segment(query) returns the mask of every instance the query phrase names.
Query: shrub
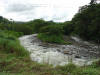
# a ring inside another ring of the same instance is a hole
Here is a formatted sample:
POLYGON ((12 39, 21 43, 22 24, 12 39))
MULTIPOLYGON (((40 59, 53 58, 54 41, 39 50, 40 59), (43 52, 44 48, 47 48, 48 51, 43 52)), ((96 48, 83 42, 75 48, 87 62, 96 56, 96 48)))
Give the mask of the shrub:
POLYGON ((42 41, 54 43, 59 43, 60 44, 65 43, 62 36, 63 29, 64 28, 60 27, 60 25, 47 25, 49 26, 45 26, 40 29, 40 32, 42 32, 38 34, 38 38, 42 40, 42 41))
POLYGON ((58 35, 48 35, 43 33, 39 33, 38 36, 38 38, 42 40, 44 42, 55 43, 62 44, 66 44, 66 42, 64 42, 62 35, 56 36, 58 35))
POLYGON ((32 22, 33 26, 34 33, 35 32, 37 33, 40 32, 40 29, 45 26, 48 25, 47 22, 43 21, 45 20, 39 19, 37 19, 32 22))
POLYGON ((65 35, 69 35, 74 31, 74 27, 71 21, 68 21, 64 23, 63 27, 64 33, 65 35))
POLYGON ((23 35, 23 32, 21 32, 9 31, 8 32, 7 30, 3 32, 5 33, 9 36, 10 35, 11 36, 12 34, 12 38, 14 35, 15 37, 19 37, 23 35))
POLYGON ((45 26, 40 29, 40 32, 43 33, 44 33, 48 35, 57 35, 58 36, 62 34, 63 32, 63 27, 59 25, 48 25, 50 26, 45 26))
POLYGON ((28 25, 22 24, 15 24, 13 27, 13 31, 20 32, 21 32, 25 35, 32 34, 33 32, 33 28, 28 25))

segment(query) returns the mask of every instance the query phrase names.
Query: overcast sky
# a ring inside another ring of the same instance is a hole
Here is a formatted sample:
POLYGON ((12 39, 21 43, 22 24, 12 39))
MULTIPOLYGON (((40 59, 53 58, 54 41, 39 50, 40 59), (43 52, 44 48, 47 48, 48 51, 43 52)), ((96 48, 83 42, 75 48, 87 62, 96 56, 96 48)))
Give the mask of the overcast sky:
POLYGON ((62 22, 67 21, 72 19, 72 18, 75 14, 76 13, 78 12, 79 7, 84 5, 89 4, 90 0, 0 0, 0 16, 6 17, 6 18, 15 20, 16 21, 27 21, 35 19, 42 18, 46 20, 52 20, 58 22, 62 22))

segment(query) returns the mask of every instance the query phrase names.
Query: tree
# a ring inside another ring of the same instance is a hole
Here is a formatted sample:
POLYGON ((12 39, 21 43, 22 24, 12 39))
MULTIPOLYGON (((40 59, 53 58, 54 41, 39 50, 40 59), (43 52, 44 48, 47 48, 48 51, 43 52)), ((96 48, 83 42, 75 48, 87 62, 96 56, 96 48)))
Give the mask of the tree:
POLYGON ((78 35, 84 39, 89 40, 91 40, 97 42, 95 41, 100 40, 100 4, 94 4, 93 6, 91 5, 86 6, 81 8, 83 9, 80 9, 81 11, 75 15, 73 19, 72 20, 72 24, 74 25, 73 29, 74 27, 74 33, 78 35))
POLYGON ((91 0, 90 4, 95 4, 97 0, 91 0))
POLYGON ((38 32, 37 33, 40 31, 40 27, 41 28, 47 25, 47 24, 44 20, 40 19, 35 19, 37 20, 32 21, 33 27, 34 32, 38 32))
POLYGON ((74 28, 73 29, 73 25, 71 21, 66 21, 68 22, 63 23, 63 26, 64 34, 69 35, 72 33, 74 28))
POLYGON ((0 16, 0 22, 2 22, 3 18, 4 17, 0 16))

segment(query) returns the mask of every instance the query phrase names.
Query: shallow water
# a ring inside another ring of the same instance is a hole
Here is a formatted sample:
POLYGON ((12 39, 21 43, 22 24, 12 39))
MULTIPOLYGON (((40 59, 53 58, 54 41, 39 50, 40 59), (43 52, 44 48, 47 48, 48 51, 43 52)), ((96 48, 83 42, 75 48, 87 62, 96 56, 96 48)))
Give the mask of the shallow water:
MULTIPOLYGON (((40 63, 45 63, 55 65, 53 66, 60 65, 64 65, 69 63, 72 62, 77 65, 81 66, 86 65, 88 65, 92 63, 92 60, 88 59, 86 59, 83 57, 79 58, 75 58, 75 55, 79 54, 77 52, 77 51, 79 48, 73 45, 55 45, 48 47, 41 45, 41 41, 37 40, 36 35, 38 34, 34 34, 32 35, 27 35, 19 38, 21 45, 23 46, 30 52, 30 56, 33 61, 36 61, 40 63), (69 54, 72 52, 73 50, 73 54, 69 54), (68 55, 67 53, 68 51, 68 55)), ((73 39, 77 39, 75 40, 80 41, 79 39, 75 38, 73 39)))

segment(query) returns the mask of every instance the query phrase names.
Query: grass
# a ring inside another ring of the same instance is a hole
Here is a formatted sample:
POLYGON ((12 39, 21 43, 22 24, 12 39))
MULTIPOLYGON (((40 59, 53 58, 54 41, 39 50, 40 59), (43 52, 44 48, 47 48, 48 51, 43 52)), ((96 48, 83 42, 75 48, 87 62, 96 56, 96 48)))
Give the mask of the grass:
MULTIPOLYGON (((51 65, 45 64, 41 64, 30 60, 29 54, 28 51, 25 50, 20 44, 20 43, 16 37, 17 36, 12 35, 8 35, 5 33, 1 33, 0 36, 0 75, 100 75, 100 61, 96 62, 95 61, 92 65, 80 67, 73 64, 69 64, 64 66, 60 66, 54 67, 51 65)), ((60 41, 61 44, 61 40, 62 40, 60 36, 60 38, 56 36, 51 36, 50 37, 50 39, 46 38, 46 40, 50 40, 51 41, 55 39, 59 39, 53 42, 55 42, 55 43, 60 41), (51 38, 52 37, 52 40, 51 38)), ((49 36, 45 36, 45 37, 49 37, 49 36)))
POLYGON ((59 36, 55 35, 47 35, 43 33, 39 33, 38 36, 38 38, 44 42, 52 43, 63 44, 72 44, 69 42, 65 42, 63 39, 62 35, 57 35, 59 36))
POLYGON ((37 74, 44 71, 45 72, 49 70, 50 68, 51 70, 51 66, 42 64, 39 64, 35 62, 32 62, 29 57, 15 57, 14 55, 9 53, 9 54, 2 51, 0 53, 0 72, 2 73, 6 73, 14 75, 12 74, 16 75, 14 74, 26 75, 28 74, 29 75, 33 74, 31 75, 35 75, 35 72, 37 74))
POLYGON ((25 48, 21 46, 19 41, 16 36, 10 35, 6 34, 8 33, 3 33, 3 31, 0 35, 0 50, 2 50, 6 52, 7 53, 11 53, 17 56, 29 56, 29 52, 28 51, 24 49, 25 48))
POLYGON ((89 66, 84 66, 82 67, 76 66, 73 64, 69 64, 64 66, 60 66, 54 67, 50 65, 46 64, 40 64, 36 62, 32 61, 31 61, 29 57, 16 57, 12 54, 8 53, 10 54, 8 54, 2 51, 0 51, 0 75, 69 75, 67 74, 72 75, 100 75, 100 65, 99 65, 96 63, 89 66))

